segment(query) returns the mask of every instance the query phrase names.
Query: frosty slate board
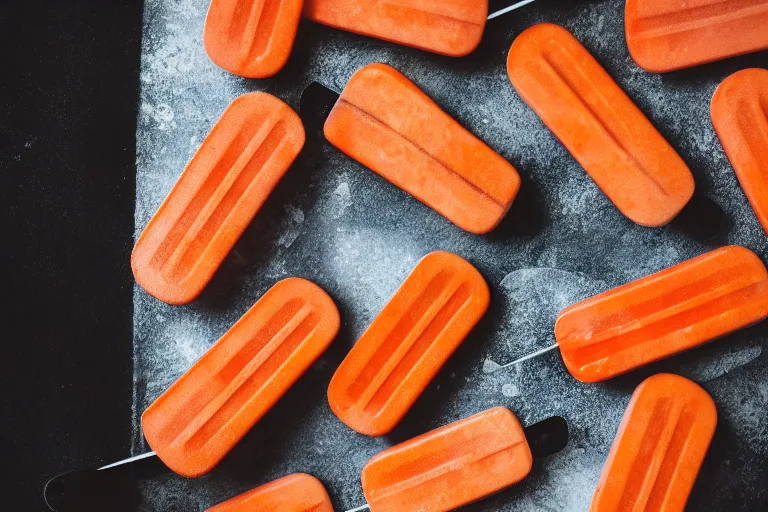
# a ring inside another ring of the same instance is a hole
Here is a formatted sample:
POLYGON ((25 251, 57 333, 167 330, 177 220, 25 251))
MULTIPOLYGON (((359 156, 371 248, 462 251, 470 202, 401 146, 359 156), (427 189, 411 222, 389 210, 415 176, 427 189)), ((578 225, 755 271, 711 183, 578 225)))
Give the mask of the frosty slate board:
POLYGON ((768 56, 762 53, 666 75, 650 75, 634 65, 624 44, 623 0, 568 2, 539 0, 527 8, 489 22, 481 48, 466 59, 450 59, 302 21, 288 66, 272 80, 248 80, 225 73, 208 60, 201 42, 207 0, 148 0, 145 5, 138 143, 136 234, 144 227, 215 120, 234 97, 247 91, 266 90, 298 108, 301 90, 314 80, 340 91, 353 72, 372 61, 391 64, 411 79, 456 119, 510 161, 523 176, 521 193, 502 225, 486 237, 469 234, 310 133, 307 148, 273 194, 199 300, 183 308, 164 305, 136 287, 134 297, 134 453, 146 450, 139 427, 140 414, 277 280, 294 275, 315 281, 333 296, 342 314, 342 331, 330 350, 216 469, 203 479, 187 480, 171 475, 148 482, 142 490, 143 510, 199 510, 266 481, 296 471, 310 472, 325 483, 337 511, 362 503, 359 474, 366 461, 387 446, 498 404, 511 408, 525 425, 556 414, 569 419, 572 438, 568 449, 536 464, 530 478, 516 487, 466 509, 478 511, 586 510, 631 391, 646 376, 663 370, 680 373, 701 381, 717 402, 721 419, 714 445, 690 500, 690 509, 723 509, 737 504, 761 511, 768 503, 768 350, 765 324, 604 384, 580 384, 567 373, 556 351, 511 370, 487 373, 498 365, 554 342, 551 327, 558 311, 574 301, 659 270, 726 243, 742 244, 768 260, 768 240, 750 209, 709 122, 709 99, 721 80, 740 68, 768 64, 768 56), (625 89, 690 165, 698 187, 726 212, 730 224, 724 236, 704 244, 676 224, 660 229, 641 228, 622 216, 510 86, 504 65, 513 38, 527 27, 545 20, 563 25, 575 34, 625 89), (325 394, 331 375, 353 343, 421 257, 434 250, 454 251, 482 271, 492 290, 492 308, 390 437, 374 439, 355 434, 331 414, 325 394))

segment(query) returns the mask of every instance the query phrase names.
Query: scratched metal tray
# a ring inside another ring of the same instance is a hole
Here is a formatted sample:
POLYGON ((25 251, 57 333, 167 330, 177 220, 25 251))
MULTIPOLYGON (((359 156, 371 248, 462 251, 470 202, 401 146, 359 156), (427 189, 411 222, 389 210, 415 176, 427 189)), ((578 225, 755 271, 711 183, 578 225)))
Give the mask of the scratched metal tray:
POLYGON ((496 366, 553 343, 552 326, 557 311, 574 301, 664 268, 723 244, 742 244, 768 259, 768 240, 751 211, 709 122, 709 101, 718 82, 741 67, 768 65, 766 52, 665 75, 649 75, 632 63, 623 36, 623 0, 557 2, 544 0, 490 22, 480 49, 467 58, 451 59, 303 22, 289 64, 275 79, 249 80, 228 74, 211 63, 202 48, 201 36, 208 0, 147 0, 144 13, 138 153, 136 233, 140 232, 220 113, 233 98, 248 91, 267 90, 298 109, 302 90, 316 80, 339 92, 356 69, 373 61, 391 64, 417 83, 449 113, 516 166, 523 178, 520 195, 500 227, 487 236, 470 235, 330 146, 312 126, 305 151, 275 191, 199 300, 185 307, 167 306, 135 288, 134 454, 148 450, 140 431, 139 414, 277 280, 298 275, 316 282, 331 294, 342 312, 343 327, 332 348, 209 476, 189 481, 169 474, 142 485, 142 510, 200 510, 261 483, 291 472, 309 472, 324 482, 339 512, 364 503, 358 477, 365 461, 384 448, 441 425, 497 405, 508 406, 526 425, 557 414, 570 421, 571 442, 563 452, 539 461, 525 482, 467 509, 481 511, 586 511, 630 393, 645 376, 665 370, 701 381, 717 402, 721 424, 689 503, 690 510, 767 510, 768 504, 768 358, 763 351, 768 329, 759 326, 604 384, 580 384, 566 372, 556 351, 511 369, 491 372, 496 366), (658 230, 636 226, 621 215, 513 90, 506 75, 505 58, 513 38, 528 26, 545 21, 565 25, 597 57, 686 160, 695 176, 699 194, 710 198, 726 213, 726 227, 718 238, 704 240, 678 221, 658 230), (421 257, 437 249, 457 252, 481 270, 492 289, 492 308, 391 436, 373 439, 356 434, 334 417, 324 395, 331 375, 352 344, 421 257))

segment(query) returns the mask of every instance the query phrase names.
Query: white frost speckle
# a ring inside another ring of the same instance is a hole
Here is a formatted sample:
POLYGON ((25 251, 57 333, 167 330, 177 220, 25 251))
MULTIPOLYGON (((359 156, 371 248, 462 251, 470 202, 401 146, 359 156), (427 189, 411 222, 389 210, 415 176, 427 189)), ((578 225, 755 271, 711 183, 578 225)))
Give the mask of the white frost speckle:
POLYGON ((305 218, 304 213, 302 210, 295 206, 289 204, 285 206, 285 211, 287 215, 287 219, 284 221, 283 228, 278 240, 278 245, 288 248, 294 243, 301 233, 303 223, 305 218))
POLYGON ((520 392, 516 385, 509 383, 507 383, 502 386, 502 393, 505 397, 509 398, 513 398, 519 396, 520 392))
POLYGON ((343 216, 346 211, 353 203, 349 184, 346 182, 342 182, 333 192, 332 216, 335 218, 339 218, 343 216))
POLYGON ((175 127, 174 118, 174 113, 168 104, 162 104, 155 106, 145 102, 141 104, 141 113, 150 118, 156 125, 158 130, 165 131, 175 127))

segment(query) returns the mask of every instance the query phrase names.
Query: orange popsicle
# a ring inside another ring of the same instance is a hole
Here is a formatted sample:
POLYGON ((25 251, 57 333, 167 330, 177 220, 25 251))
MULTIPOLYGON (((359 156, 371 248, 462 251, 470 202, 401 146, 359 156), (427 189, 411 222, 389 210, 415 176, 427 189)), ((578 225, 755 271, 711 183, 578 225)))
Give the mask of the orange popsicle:
POLYGON ((191 160, 164 202, 138 238, 131 257, 131 264, 136 281, 150 294, 170 304, 182 304, 194 300, 207 284, 230 250, 299 153, 304 144, 305 134, 300 118, 290 107, 275 97, 265 93, 256 92, 241 96, 230 104, 191 160))
POLYGON ((723 146, 735 170, 742 187, 764 229, 768 234, 768 69, 747 69, 738 72, 726 79, 717 89, 712 99, 711 114, 713 124, 723 146))
POLYGON ((488 308, 490 297, 488 287, 480 273, 470 264, 458 256, 447 252, 433 252, 422 259, 358 341, 338 368, 331 381, 328 392, 331 409, 348 426, 358 432, 373 436, 383 435, 391 431, 407 412, 445 362, 450 357, 488 308))
POLYGON ((353 75, 327 119, 324 128, 325 137, 337 148, 420 200, 463 229, 475 233, 487 233, 498 224, 511 206, 520 186, 520 177, 511 165, 444 112, 414 84, 392 67, 382 64, 371 64, 360 69, 353 75))
POLYGON ((307 474, 291 474, 249 491, 208 509, 206 512, 333 512, 333 508, 325 488, 319 480, 307 474))
POLYGON ((144 412, 142 419, 144 434, 149 444, 166 465, 179 474, 190 477, 202 475, 214 467, 320 356, 336 336, 340 324, 339 313, 331 298, 318 286, 304 279, 290 278, 277 283, 183 375, 144 412))
POLYGON ((344 30, 449 56, 459 57, 471 53, 480 43, 488 14, 488 0, 304 0, 304 16, 315 22, 344 30))
POLYGON ((565 365, 574 377, 583 382, 595 382, 608 379, 661 359, 692 348, 759 322, 768 317, 768 271, 756 255, 744 247, 731 246, 715 250, 652 275, 585 300, 563 310, 555 323, 555 334, 565 365))
POLYGON ((204 44, 206 51, 213 62, 227 71, 241 76, 253 78, 263 78, 275 75, 287 61, 292 49, 302 11, 303 0, 212 0, 206 19, 204 33, 204 44))
POLYGON ((659 374, 646 379, 635 391, 628 406, 611 449, 590 508, 590 512, 636 511, 682 512, 705 456, 717 424, 717 412, 712 398, 699 386, 685 378, 669 374, 659 374))
POLYGON ((532 466, 532 454, 521 425, 510 411, 502 407, 497 407, 437 429, 388 449, 371 459, 362 471, 362 487, 371 512, 395 512, 410 511, 439 512, 450 511, 493 494, 522 480, 529 474, 532 466))
POLYGON ((681 158, 632 101, 584 47, 564 28, 551 24, 540 24, 526 30, 513 42, 507 61, 508 73, 514 88, 589 174, 598 186, 625 216, 640 225, 654 227, 666 224, 677 215, 692 197, 695 185, 692 174, 681 158))
POLYGON ((627 0, 625 13, 626 37, 630 53, 637 64, 645 70, 653 72, 665 72, 694 66, 768 48, 768 0, 627 0))

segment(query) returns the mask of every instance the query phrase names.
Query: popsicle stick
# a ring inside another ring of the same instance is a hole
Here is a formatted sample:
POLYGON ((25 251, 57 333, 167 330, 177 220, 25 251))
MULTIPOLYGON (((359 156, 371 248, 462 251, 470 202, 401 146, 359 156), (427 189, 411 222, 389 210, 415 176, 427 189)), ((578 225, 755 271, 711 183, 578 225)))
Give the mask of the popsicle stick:
POLYGON ((553 350, 559 347, 556 343, 553 345, 524 356, 504 365, 499 366, 488 371, 485 373, 494 373, 504 369, 506 369, 528 360, 535 358, 553 350))
POLYGON ((96 469, 99 471, 108 469, 125 464, 148 458, 153 457, 157 455, 155 451, 151 451, 146 453, 127 458, 104 466, 96 469))
POLYGON ((171 472, 153 452, 149 452, 125 459, 100 467, 92 467, 68 472, 51 478, 46 484, 43 490, 43 497, 50 510, 61 512, 74 512, 92 510, 108 510, 116 512, 130 512, 136 509, 138 482, 162 476, 171 472))
POLYGON ((536 0, 523 0, 507 7, 494 12, 490 14, 487 18, 487 20, 490 20, 515 10, 531 3, 536 0))

